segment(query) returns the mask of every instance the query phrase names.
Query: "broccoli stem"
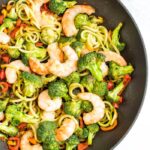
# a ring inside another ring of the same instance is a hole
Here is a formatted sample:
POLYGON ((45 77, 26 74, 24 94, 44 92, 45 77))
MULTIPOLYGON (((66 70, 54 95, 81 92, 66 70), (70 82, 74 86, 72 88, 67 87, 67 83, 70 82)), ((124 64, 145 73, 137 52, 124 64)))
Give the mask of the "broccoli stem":
POLYGON ((98 81, 102 81, 103 80, 103 76, 101 71, 97 65, 92 65, 94 66, 89 67, 89 69, 92 74, 98 81))
POLYGON ((90 133, 89 131, 88 140, 88 145, 92 145, 92 142, 94 137, 93 133, 90 133))

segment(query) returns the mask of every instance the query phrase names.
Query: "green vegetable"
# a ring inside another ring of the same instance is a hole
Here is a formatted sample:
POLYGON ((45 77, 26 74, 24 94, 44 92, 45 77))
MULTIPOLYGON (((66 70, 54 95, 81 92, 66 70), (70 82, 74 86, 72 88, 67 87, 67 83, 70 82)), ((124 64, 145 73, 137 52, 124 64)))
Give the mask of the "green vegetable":
POLYGON ((13 21, 13 20, 9 18, 5 18, 2 25, 0 27, 0 31, 1 33, 4 29, 9 28, 7 29, 12 29, 14 27, 15 21, 13 21))
POLYGON ((79 58, 81 55, 81 53, 85 46, 84 43, 83 43, 79 41, 76 41, 71 44, 71 45, 74 50, 75 50, 79 58))
POLYGON ((104 21, 102 17, 97 17, 93 15, 91 16, 89 17, 91 18, 89 18, 91 22, 91 23, 95 24, 99 24, 98 25, 103 23, 103 21, 104 21))
POLYGON ((114 79, 118 79, 123 76, 127 74, 131 74, 134 70, 133 66, 131 65, 124 66, 120 66, 114 62, 110 62, 109 65, 109 76, 114 79))
MULTIPOLYGON (((8 49, 7 50, 8 54, 12 57, 11 58, 17 59, 20 55, 20 50, 19 52, 18 48, 13 49, 15 48, 12 49, 10 48, 8 49)), ((24 39, 23 38, 19 38, 16 42, 16 45, 14 46, 21 48, 24 42, 24 39)))
POLYGON ((76 100, 72 101, 66 102, 64 104, 64 111, 65 113, 73 116, 77 118, 81 115, 82 111, 81 105, 82 103, 82 101, 76 100))
POLYGON ((89 91, 87 92, 92 92, 95 81, 95 79, 90 75, 86 75, 88 76, 84 76, 81 81, 81 83, 83 86, 84 87, 89 91))
POLYGON ((73 149, 77 147, 77 146, 80 142, 77 136, 75 135, 73 135, 67 140, 66 145, 66 150, 75 150, 73 149))
POLYGON ((108 91, 107 87, 107 83, 105 82, 100 82, 96 81, 94 84, 93 88, 92 93, 94 93, 100 96, 101 98, 101 96, 105 96, 106 95, 108 91))
POLYGON ((119 93, 123 91, 125 86, 124 85, 123 81, 121 82, 112 90, 108 92, 107 99, 112 102, 118 102, 120 98, 119 93))
POLYGON ((83 111, 87 113, 92 111, 93 109, 93 104, 92 106, 91 102, 84 100, 83 102, 82 100, 82 105, 81 106, 83 111))
POLYGON ((70 1, 60 0, 51 0, 49 4, 49 7, 51 11, 59 15, 64 13, 66 9, 71 7, 75 5, 77 2, 74 0, 70 1))
POLYGON ((66 84, 61 80, 59 81, 54 81, 50 83, 49 84, 48 89, 48 93, 51 98, 57 98, 58 97, 63 98, 67 101, 71 99, 70 98, 68 94, 66 93, 68 93, 68 89, 66 84))
POLYGON ((86 139, 88 136, 89 132, 87 128, 79 128, 81 127, 77 128, 76 132, 75 133, 79 138, 80 139, 86 139))
POLYGON ((42 79, 38 76, 37 75, 26 72, 22 72, 21 75, 22 78, 24 83, 24 87, 23 91, 25 96, 30 97, 32 97, 37 90, 38 89, 42 87, 43 86, 42 79))
POLYGON ((0 132, 1 132, 9 136, 16 136, 18 132, 18 129, 15 127, 11 125, 10 124, 9 126, 7 121, 5 121, 1 124, 0 125, 0 132))
POLYGON ((42 29, 41 32, 41 38, 42 42, 46 44, 50 44, 57 41, 59 37, 58 33, 50 28, 51 27, 46 27, 42 29))
POLYGON ((59 143, 55 140, 50 139, 52 140, 48 143, 43 143, 43 150, 60 150, 60 148, 59 143))
POLYGON ((7 17, 13 20, 17 20, 18 17, 16 11, 15 7, 12 7, 7 15, 7 17))
POLYGON ((74 72, 67 77, 63 78, 64 81, 65 79, 65 81, 68 86, 73 83, 79 83, 80 81, 80 74, 78 72, 74 72))
POLYGON ((91 24, 90 23, 89 18, 87 14, 80 14, 76 16, 75 19, 75 24, 76 28, 81 28, 83 26, 91 24))
POLYGON ((98 124, 91 124, 93 125, 88 125, 87 128, 89 132, 88 137, 88 145, 92 145, 93 140, 96 134, 99 130, 99 128, 98 124))
POLYGON ((43 121, 42 123, 41 121, 37 130, 37 137, 39 141, 47 143, 48 142, 50 141, 46 141, 49 140, 50 136, 53 136, 54 133, 56 128, 57 128, 57 126, 56 122, 48 121, 43 121))
POLYGON ((61 48, 65 46, 70 45, 75 41, 77 40, 73 37, 66 37, 62 36, 61 38, 60 36, 59 43, 59 47, 61 48))
POLYGON ((6 111, 5 110, 8 103, 9 99, 8 98, 4 100, 0 100, 0 112, 6 111))
POLYGON ((25 56, 28 60, 31 56, 40 60, 42 60, 47 56, 47 52, 46 48, 36 47, 34 43, 26 43, 25 48, 26 46, 26 50, 31 51, 35 51, 32 53, 26 53, 25 56))
POLYGON ((95 78, 99 81, 102 81, 103 79, 102 70, 101 72, 100 66, 103 61, 104 61, 105 57, 101 54, 94 52, 90 52, 92 53, 89 53, 80 58, 78 62, 78 68, 80 72, 86 70, 86 69, 90 71, 94 78, 95 78))
POLYGON ((114 30, 112 34, 112 42, 119 50, 120 51, 124 50, 126 44, 124 43, 120 43, 120 40, 119 42, 120 37, 119 33, 123 25, 124 24, 120 23, 119 24, 114 30))
POLYGON ((20 105, 14 104, 12 105, 7 106, 6 113, 5 111, 6 120, 9 121, 10 121, 10 122, 13 126, 17 126, 18 124, 22 122, 29 123, 37 123, 38 119, 37 119, 32 116, 28 115, 21 111, 21 109, 20 105))

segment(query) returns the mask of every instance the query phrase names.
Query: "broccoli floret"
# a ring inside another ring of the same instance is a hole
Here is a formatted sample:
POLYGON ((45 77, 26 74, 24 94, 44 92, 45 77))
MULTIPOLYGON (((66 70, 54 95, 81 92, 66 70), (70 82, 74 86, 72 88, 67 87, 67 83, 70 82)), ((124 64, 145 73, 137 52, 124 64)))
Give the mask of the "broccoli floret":
POLYGON ((40 141, 45 143, 50 142, 48 141, 52 138, 56 128, 57 128, 57 126, 56 122, 48 121, 42 121, 44 122, 40 122, 40 123, 37 130, 37 137, 39 141, 40 139, 40 141))
MULTIPOLYGON (((14 49, 8 48, 10 49, 7 49, 8 54, 12 57, 11 58, 17 59, 20 55, 20 51, 16 48, 14 49)), ((14 46, 19 47, 21 48, 23 43, 24 43, 24 39, 23 38, 20 38, 16 41, 16 45, 14 46)))
POLYGON ((59 37, 58 33, 55 31, 51 29, 53 28, 47 27, 46 27, 42 29, 41 32, 41 38, 42 42, 46 44, 50 44, 57 41, 59 37))
POLYGON ((88 125, 87 128, 89 132, 88 137, 88 145, 92 145, 93 139, 95 136, 95 135, 99 130, 99 128, 98 124, 91 124, 93 125, 88 125))
POLYGON ((28 60, 30 57, 32 57, 36 58, 40 60, 44 59, 47 55, 47 50, 44 48, 40 47, 36 47, 34 43, 26 43, 25 48, 26 46, 26 50, 31 51, 35 51, 32 53, 26 53, 25 56, 28 60))
POLYGON ((25 53, 21 53, 21 59, 23 63, 27 66, 29 66, 29 62, 28 58, 25 53))
POLYGON ((0 112, 3 112, 5 110, 9 100, 8 98, 4 100, 0 100, 0 112))
POLYGON ((66 84, 61 80, 59 81, 54 81, 50 83, 49 84, 48 89, 48 93, 50 97, 54 98, 61 97, 59 98, 63 98, 67 101, 71 99, 70 98, 68 94, 66 93, 68 93, 68 89, 66 84))
POLYGON ((79 138, 80 139, 86 139, 88 136, 89 132, 87 128, 79 128, 81 127, 77 128, 76 132, 75 133, 79 138))
POLYGON ((107 83, 105 82, 100 82, 96 81, 94 84, 92 92, 100 96, 105 96, 106 95, 108 91, 107 87, 107 83))
POLYGON ((62 48, 65 46, 70 45, 75 41, 77 40, 73 37, 66 37, 62 36, 61 38, 60 36, 59 43, 59 47, 62 48))
POLYGON ((102 17, 97 17, 93 15, 91 16, 89 17, 91 18, 89 18, 92 24, 93 23, 98 25, 103 23, 104 21, 102 17))
POLYGON ((93 109, 93 104, 92 106, 91 102, 84 100, 86 101, 82 101, 82 105, 81 106, 83 111, 87 113, 92 111, 93 109))
POLYGON ((81 28, 83 26, 91 24, 90 23, 89 18, 87 14, 80 14, 76 16, 75 19, 75 24, 76 28, 81 28))
POLYGON ((64 104, 64 111, 65 113, 73 116, 77 118, 81 115, 82 111, 81 107, 82 101, 76 100, 72 101, 66 102, 64 104))
POLYGON ((14 27, 15 21, 12 20, 8 18, 5 18, 2 25, 0 27, 0 31, 1 33, 4 29, 9 28, 7 29, 12 29, 14 27))
POLYGON ((5 114, 6 118, 6 120, 10 121, 11 124, 15 126, 20 125, 18 124, 22 122, 29 123, 37 123, 38 121, 38 119, 37 119, 32 116, 28 115, 21 111, 21 109, 20 105, 15 104, 13 105, 9 105, 6 110, 5 114))
POLYGON ((22 78, 24 82, 24 86, 23 91, 25 96, 30 97, 34 95, 34 94, 37 90, 38 89, 42 87, 43 86, 42 79, 38 76, 37 75, 26 72, 22 72, 21 75, 22 78))
POLYGON ((63 78, 68 86, 73 83, 79 83, 80 81, 80 74, 78 72, 74 72, 67 77, 63 78))
POLYGON ((17 20, 18 17, 16 11, 15 7, 12 7, 7 15, 7 17, 12 19, 13 20, 17 20))
POLYGON ((49 7, 51 11, 59 15, 64 13, 66 9, 71 7, 75 5, 77 2, 74 0, 70 1, 58 0, 51 0, 49 4, 49 7))
POLYGON ((112 34, 112 42, 118 49, 120 51, 124 50, 126 44, 124 43, 120 43, 119 41, 120 37, 119 33, 123 25, 124 24, 120 23, 119 24, 114 30, 112 34))
POLYGON ((84 87, 89 91, 87 92, 92 92, 94 83, 95 83, 95 78, 94 78, 90 75, 86 75, 88 76, 84 76, 81 81, 81 83, 83 86, 84 87))
POLYGON ((102 81, 103 79, 102 70, 101 72, 100 66, 102 62, 103 62, 105 58, 104 55, 94 52, 90 52, 92 53, 89 53, 80 58, 78 62, 78 67, 79 71, 83 71, 87 69, 88 70, 90 71, 94 78, 95 78, 99 81, 102 81))
POLYGON ((43 143, 43 150, 60 150, 60 148, 59 143, 55 140, 51 140, 51 142, 47 143, 43 143))
POLYGON ((120 98, 119 94, 124 90, 125 86, 123 82, 123 81, 119 83, 113 90, 109 91, 107 95, 107 99, 112 102, 118 102, 120 98))
POLYGON ((77 147, 78 144, 80 143, 79 138, 75 135, 73 135, 67 140, 66 145, 66 150, 72 150, 77 147))
POLYGON ((8 125, 8 123, 9 122, 5 121, 4 122, 0 124, 0 132, 1 132, 7 135, 12 136, 16 136, 18 132, 18 131, 17 127, 11 126, 13 125, 8 125))
POLYGON ((131 74, 134 70, 133 66, 131 65, 124 66, 120 66, 114 62, 110 62, 109 65, 109 76, 113 78, 114 79, 118 79, 118 78, 123 76, 127 74, 131 74))
POLYGON ((84 43, 83 43, 79 41, 76 41, 71 44, 71 45, 74 50, 75 50, 79 58, 81 55, 81 53, 85 46, 84 43))

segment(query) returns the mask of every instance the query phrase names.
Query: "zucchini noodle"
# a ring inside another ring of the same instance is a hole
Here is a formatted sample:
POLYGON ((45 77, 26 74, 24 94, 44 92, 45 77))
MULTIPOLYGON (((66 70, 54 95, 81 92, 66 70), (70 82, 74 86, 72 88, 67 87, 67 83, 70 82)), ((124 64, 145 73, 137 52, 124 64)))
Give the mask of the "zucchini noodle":
POLYGON ((114 124, 114 121, 117 119, 118 115, 117 111, 116 110, 112 105, 110 102, 106 101, 104 101, 105 105, 105 114, 101 121, 98 122, 98 124, 102 127, 108 127, 114 124))
POLYGON ((68 118, 74 121, 76 125, 76 130, 79 126, 79 123, 78 122, 73 116, 69 115, 65 115, 67 114, 60 116, 59 120, 58 121, 58 125, 61 126, 63 122, 66 118, 68 118))
POLYGON ((37 132, 36 131, 37 127, 36 126, 38 125, 33 124, 29 124, 28 127, 31 128, 35 139, 39 144, 40 142, 37 137, 37 132))
POLYGON ((81 84, 77 83, 72 83, 69 87, 69 94, 73 99, 77 99, 77 94, 76 96, 73 92, 74 90, 79 88, 81 91, 81 93, 84 93, 84 88, 81 84))
POLYGON ((36 101, 30 101, 29 104, 29 108, 30 112, 35 118, 39 118, 40 116, 40 108, 35 105, 38 105, 34 102, 36 101))

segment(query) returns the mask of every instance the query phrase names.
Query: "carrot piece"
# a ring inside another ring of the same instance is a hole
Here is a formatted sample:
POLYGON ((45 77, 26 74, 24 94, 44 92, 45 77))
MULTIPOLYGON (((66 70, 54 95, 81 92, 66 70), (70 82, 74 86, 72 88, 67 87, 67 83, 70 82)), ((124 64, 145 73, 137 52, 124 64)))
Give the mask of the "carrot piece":
POLYGON ((21 27, 16 27, 16 28, 12 30, 10 34, 11 38, 15 38, 16 34, 20 28, 21 27))
POLYGON ((4 69, 1 69, 0 72, 0 80, 4 80, 6 76, 5 73, 4 69))
POLYGON ((39 47, 43 46, 43 43, 42 42, 38 42, 35 44, 38 48, 39 47))
POLYGON ((18 126, 19 131, 23 131, 27 126, 27 123, 22 122, 22 124, 21 122, 18 126))
POLYGON ((6 82, 0 82, 0 84, 2 87, 2 93, 6 93, 8 91, 9 87, 8 83, 6 82))
POLYGON ((1 59, 4 61, 2 62, 9 63, 10 62, 10 58, 8 54, 2 54, 1 59))
POLYGON ((34 145, 37 144, 36 140, 34 139, 36 138, 28 138, 29 142, 34 145))
POLYGON ((22 19, 18 19, 16 23, 16 26, 19 27, 20 27, 22 21, 20 20, 22 19))
POLYGON ((117 119, 115 120, 113 125, 108 127, 101 127, 101 130, 104 131, 110 131, 114 129, 117 125, 118 124, 117 119))
POLYGON ((78 144, 78 150, 86 150, 88 147, 88 142, 84 142, 86 143, 82 143, 78 144))

